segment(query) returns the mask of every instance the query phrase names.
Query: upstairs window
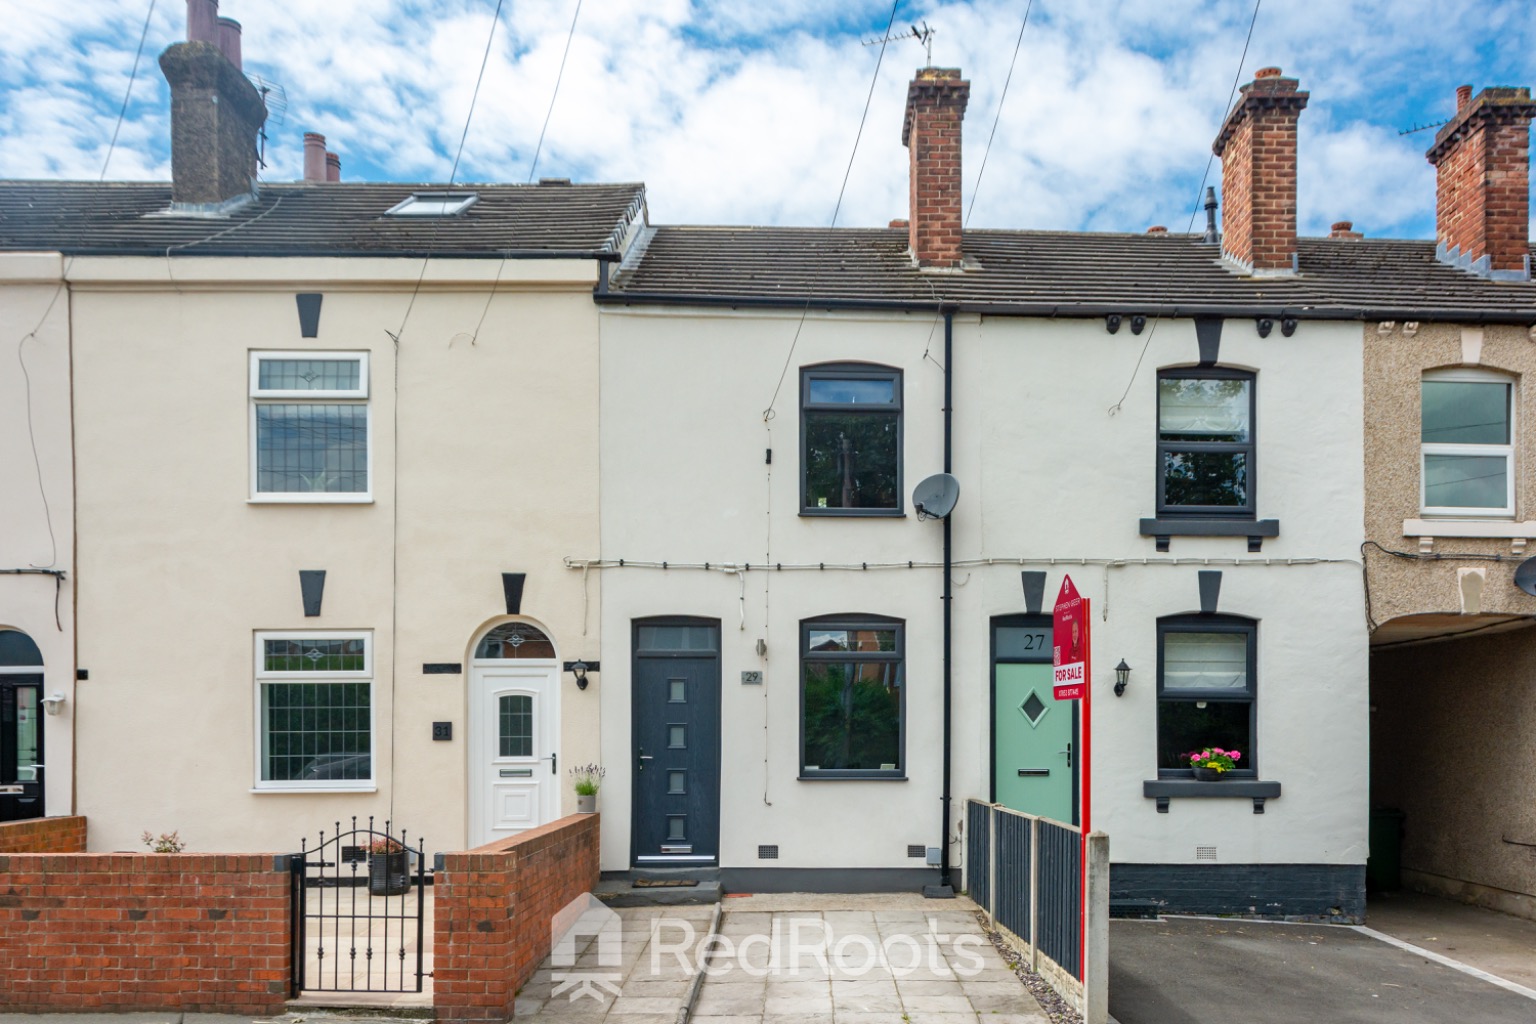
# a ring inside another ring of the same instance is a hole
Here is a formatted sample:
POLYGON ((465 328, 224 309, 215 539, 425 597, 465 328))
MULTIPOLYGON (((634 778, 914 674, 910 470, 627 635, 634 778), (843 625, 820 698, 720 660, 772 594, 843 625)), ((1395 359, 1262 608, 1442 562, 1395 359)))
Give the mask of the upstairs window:
POLYGON ((271 352, 251 354, 251 407, 252 424, 251 491, 253 500, 310 501, 369 501, 370 425, 368 398, 368 355, 364 353, 271 352))
POLYGON ((1255 514, 1254 374, 1217 368, 1192 368, 1160 371, 1158 381, 1158 483, 1157 504, 1159 517, 1219 517, 1252 518, 1255 514))
POLYGON ((899 371, 877 367, 853 365, 812 367, 802 370, 801 387, 802 405, 801 442, 802 510, 808 514, 853 515, 901 515, 902 410, 902 379, 899 371))
POLYGON ((1513 383, 1507 378, 1472 369, 1426 372, 1421 383, 1421 507, 1424 514, 1452 516, 1512 516, 1514 512, 1513 428, 1513 383))
POLYGON ((801 622, 802 778, 904 778, 905 703, 903 622, 882 617, 841 616, 801 622))

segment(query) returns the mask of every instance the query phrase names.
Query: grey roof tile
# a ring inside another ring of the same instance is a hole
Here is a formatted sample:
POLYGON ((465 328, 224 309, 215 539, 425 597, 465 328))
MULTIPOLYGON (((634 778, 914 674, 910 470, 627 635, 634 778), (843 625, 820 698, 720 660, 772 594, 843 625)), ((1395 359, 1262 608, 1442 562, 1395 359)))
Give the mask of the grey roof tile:
POLYGON ((480 199, 461 214, 445 218, 384 216, 386 211, 416 191, 443 190, 450 186, 401 183, 264 183, 258 199, 223 218, 163 216, 170 204, 171 186, 167 183, 103 183, 43 181, 4 181, 0 183, 0 250, 46 250, 78 255, 296 256, 424 256, 491 258, 508 251, 556 254, 615 251, 629 220, 643 216, 644 188, 641 184, 558 185, 457 184, 452 191, 475 191, 480 199))

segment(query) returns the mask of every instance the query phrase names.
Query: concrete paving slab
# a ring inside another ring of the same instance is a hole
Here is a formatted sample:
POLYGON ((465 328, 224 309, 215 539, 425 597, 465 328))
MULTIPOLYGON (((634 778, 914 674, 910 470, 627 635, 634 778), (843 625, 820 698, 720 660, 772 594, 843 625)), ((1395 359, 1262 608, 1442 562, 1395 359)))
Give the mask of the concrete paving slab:
POLYGON ((1440 1024, 1447 1021, 1475 1021, 1479 1024, 1529 1024, 1536 1016, 1536 1002, 1381 942, 1349 927, 1174 918, 1155 921, 1119 920, 1111 922, 1110 1011, 1122 1024, 1183 1024, 1188 1021, 1241 1019, 1246 1024, 1291 1024, 1300 1020, 1348 1021, 1352 1024, 1440 1024))

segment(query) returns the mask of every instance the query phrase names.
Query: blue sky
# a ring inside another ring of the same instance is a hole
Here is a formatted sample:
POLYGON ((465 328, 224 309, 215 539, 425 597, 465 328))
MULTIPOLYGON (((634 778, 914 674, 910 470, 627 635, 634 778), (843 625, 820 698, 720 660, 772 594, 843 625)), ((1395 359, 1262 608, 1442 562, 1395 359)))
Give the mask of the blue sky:
MULTIPOLYGON (((891 4, 858 0, 585 0, 536 174, 590 181, 646 181, 653 223, 827 224, 834 210, 879 50, 861 43, 884 30, 891 4)), ((1154 223, 1184 230, 1222 117, 1253 8, 1251 0, 1036 0, 979 189, 976 180, 1027 0, 900 3, 896 25, 931 24, 935 64, 960 67, 973 84, 965 144, 967 202, 977 196, 970 226, 1138 231, 1154 223)), ((1536 16, 1528 0, 1471 3, 1422 0, 1263 0, 1242 77, 1276 64, 1312 94, 1299 125, 1301 231, 1322 234, 1333 220, 1349 219, 1372 237, 1432 237, 1435 174, 1423 158, 1434 131, 1399 136, 1399 130, 1450 116, 1456 85, 1536 85, 1536 16)), ((299 178, 303 131, 326 133, 348 179, 442 181, 449 175, 495 7, 493 0, 223 0, 221 13, 243 22, 246 71, 282 87, 287 107, 269 126, 267 181, 299 178)), ((150 0, 8 0, 7 31, 0 40, 0 177, 95 179, 100 173, 150 0)), ((574 9, 574 0, 506 0, 457 180, 526 181, 574 9)), ((875 225, 906 214, 906 164, 899 133, 906 85, 924 55, 909 39, 888 48, 839 218, 840 224, 875 225)), ((117 181, 169 177, 168 93, 155 58, 186 31, 183 0, 158 0, 128 114, 106 176, 117 181)))

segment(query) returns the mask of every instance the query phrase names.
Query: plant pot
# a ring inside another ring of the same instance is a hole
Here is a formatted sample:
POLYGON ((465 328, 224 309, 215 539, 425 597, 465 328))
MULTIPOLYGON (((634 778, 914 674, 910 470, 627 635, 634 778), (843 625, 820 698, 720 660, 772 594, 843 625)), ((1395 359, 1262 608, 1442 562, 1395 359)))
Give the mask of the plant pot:
POLYGON ((409 890, 411 882, 409 867, 410 857, 409 852, 403 850, 395 853, 381 854, 370 854, 368 885, 370 895, 381 896, 402 895, 409 890))
POLYGON ((1213 768, 1199 767, 1192 767, 1195 780, 1209 782, 1221 781, 1226 773, 1217 770, 1213 768))
POLYGON ((577 813, 595 813, 597 809, 597 794, 587 795, 577 794, 577 813))

